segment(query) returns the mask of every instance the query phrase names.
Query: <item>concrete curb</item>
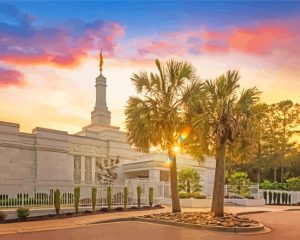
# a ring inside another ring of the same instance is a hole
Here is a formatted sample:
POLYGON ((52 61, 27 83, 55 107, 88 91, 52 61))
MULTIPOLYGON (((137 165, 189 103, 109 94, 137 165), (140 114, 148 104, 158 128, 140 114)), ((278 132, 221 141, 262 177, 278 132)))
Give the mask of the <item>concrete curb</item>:
POLYGON ((148 223, 161 224, 165 225, 183 227, 197 229, 201 229, 208 230, 225 232, 236 233, 259 233, 266 229, 265 228, 263 224, 259 224, 259 226, 255 227, 232 227, 214 226, 200 225, 196 224, 192 224, 177 222, 173 222, 161 220, 155 220, 146 218, 138 217, 130 217, 128 218, 122 218, 99 221, 91 223, 89 224, 94 224, 113 223, 117 222, 134 221, 146 222, 148 223))
POLYGON ((138 221, 146 222, 163 224, 165 225, 178 226, 190 228, 194 228, 201 229, 216 231, 228 232, 235 233, 242 233, 257 232, 262 231, 264 230, 264 226, 263 224, 259 224, 259 226, 255 227, 232 227, 214 226, 200 225, 196 224, 192 224, 177 222, 172 222, 161 220, 156 220, 138 217, 135 219, 138 221))

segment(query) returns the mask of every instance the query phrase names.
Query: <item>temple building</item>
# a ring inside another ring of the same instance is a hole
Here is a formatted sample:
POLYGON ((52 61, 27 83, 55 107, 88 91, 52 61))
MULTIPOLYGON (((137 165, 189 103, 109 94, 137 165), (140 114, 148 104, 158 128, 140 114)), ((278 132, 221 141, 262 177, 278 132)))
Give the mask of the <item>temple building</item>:
MULTIPOLYGON (((95 185, 100 184, 99 174, 101 170, 99 167, 105 159, 119 159, 119 163, 116 169, 118 183, 129 181, 142 180, 152 182, 169 182, 169 168, 164 164, 168 156, 164 153, 159 153, 155 152, 147 154, 142 154, 137 152, 128 144, 126 132, 120 131, 118 127, 111 125, 111 114, 107 106, 106 99, 106 94, 107 80, 102 73, 102 65, 101 63, 99 76, 96 79, 96 101, 95 106, 91 114, 91 124, 82 128, 82 131, 74 134, 70 134, 66 131, 37 127, 30 133, 20 132, 20 125, 17 123, 6 122, 0 121, 0 194, 8 194, 13 196, 21 192, 26 192, 30 194, 37 192, 41 192, 58 187, 80 185, 78 186, 95 185)), ((212 195, 213 182, 214 176, 215 160, 211 158, 205 158, 200 164, 191 157, 187 155, 179 155, 177 160, 178 171, 184 168, 192 168, 196 169, 200 176, 203 187, 203 193, 209 196, 212 195)))

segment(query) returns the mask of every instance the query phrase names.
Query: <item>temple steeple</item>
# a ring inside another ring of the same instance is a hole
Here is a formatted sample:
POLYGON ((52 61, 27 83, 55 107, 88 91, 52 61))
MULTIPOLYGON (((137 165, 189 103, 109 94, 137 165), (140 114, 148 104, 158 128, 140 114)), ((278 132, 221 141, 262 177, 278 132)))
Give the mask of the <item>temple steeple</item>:
POLYGON ((109 110, 108 112, 108 109, 106 101, 106 79, 102 74, 103 65, 103 61, 102 48, 101 51, 99 55, 99 67, 100 73, 98 77, 96 79, 96 86, 95 84, 96 90, 96 101, 95 105, 94 110, 91 114, 91 121, 92 125, 101 125, 110 126, 111 124, 111 114, 109 110))

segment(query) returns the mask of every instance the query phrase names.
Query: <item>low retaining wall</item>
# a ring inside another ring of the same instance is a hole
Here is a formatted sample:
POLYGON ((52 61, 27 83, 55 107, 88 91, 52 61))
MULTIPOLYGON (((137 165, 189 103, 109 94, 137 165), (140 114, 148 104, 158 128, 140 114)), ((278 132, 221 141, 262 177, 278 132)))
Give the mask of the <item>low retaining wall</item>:
POLYGON ((224 203, 231 203, 242 206, 250 206, 248 207, 257 206, 265 206, 265 199, 262 198, 258 199, 235 199, 225 198, 224 201, 224 203))
MULTIPOLYGON (((180 199, 180 204, 182 207, 199 208, 207 208, 211 207, 212 199, 180 199)), ((157 198, 156 201, 157 204, 170 205, 172 204, 171 198, 157 198)))

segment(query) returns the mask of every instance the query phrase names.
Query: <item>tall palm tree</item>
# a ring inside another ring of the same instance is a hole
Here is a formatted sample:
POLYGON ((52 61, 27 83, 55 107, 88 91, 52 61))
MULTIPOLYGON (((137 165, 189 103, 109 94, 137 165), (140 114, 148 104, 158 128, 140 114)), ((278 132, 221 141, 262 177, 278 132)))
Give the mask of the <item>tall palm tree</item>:
POLYGON ((194 129, 198 134, 198 139, 203 143, 207 143, 211 151, 215 153, 216 165, 214 184, 213 197, 211 211, 215 216, 224 216, 224 188, 225 182, 224 178, 225 172, 225 157, 228 150, 228 146, 236 141, 240 147, 240 151, 247 151, 247 142, 251 136, 251 130, 253 114, 253 107, 258 103, 260 93, 255 87, 239 92, 240 87, 238 83, 240 76, 238 71, 228 71, 214 80, 209 80, 205 81, 203 88, 195 104, 193 116, 191 121, 194 129))
POLYGON ((198 84, 196 80, 195 70, 193 66, 186 62, 178 62, 173 60, 169 61, 163 66, 158 59, 156 62, 157 73, 140 72, 139 74, 133 74, 131 79, 136 89, 138 96, 131 96, 128 101, 125 111, 126 120, 125 123, 128 134, 129 143, 134 146, 138 151, 145 152, 149 152, 150 147, 156 146, 165 151, 167 151, 169 159, 172 206, 173 212, 181 212, 178 194, 177 177, 176 154, 174 148, 178 143, 179 137, 185 126, 184 119, 185 115, 184 112, 186 103, 189 101, 189 97, 198 84))

